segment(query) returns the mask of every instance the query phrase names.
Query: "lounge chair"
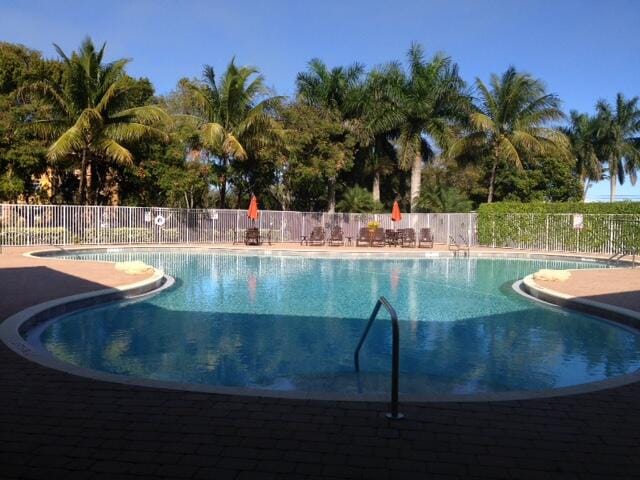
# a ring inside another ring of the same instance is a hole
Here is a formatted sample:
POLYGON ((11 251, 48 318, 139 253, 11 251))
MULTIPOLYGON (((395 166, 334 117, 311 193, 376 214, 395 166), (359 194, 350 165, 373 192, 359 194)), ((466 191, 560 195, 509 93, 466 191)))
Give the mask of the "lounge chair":
POLYGON ((325 232, 323 227, 314 227, 308 240, 308 244, 313 245, 325 245, 325 232))
POLYGON ((402 247, 415 247, 416 245, 416 238, 415 229, 411 228, 407 228, 403 230, 402 243, 402 247))
POLYGON ((433 248, 434 241, 432 232, 431 232, 430 228, 421 228, 418 240, 418 248, 425 246, 425 248, 433 248))
POLYGON ((358 235, 356 239, 356 246, 360 246, 360 243, 364 243, 366 247, 370 245, 370 241, 369 230, 367 227, 361 227, 359 231, 358 235))
POLYGON ((342 228, 339 226, 334 226, 331 230, 329 240, 328 238, 328 243, 330 246, 337 245, 343 245, 344 243, 344 237, 342 228))
POLYGON ((371 241, 372 246, 379 246, 384 247, 386 243, 386 237, 385 232, 383 228, 376 228, 373 235, 372 242, 371 241))
POLYGON ((386 243, 387 245, 392 246, 390 245, 397 246, 398 245, 399 235, 399 231, 394 230, 390 229, 386 229, 385 231, 385 235, 386 243))
POLYGON ((259 228, 247 228, 245 232, 245 236, 244 241, 245 245, 260 245, 261 243, 260 232, 259 228))
POLYGON ((470 248, 468 242, 461 236, 459 236, 462 242, 462 243, 457 242, 453 236, 449 236, 449 242, 448 249, 454 253, 454 256, 457 256, 461 251, 465 256, 469 255, 470 248))

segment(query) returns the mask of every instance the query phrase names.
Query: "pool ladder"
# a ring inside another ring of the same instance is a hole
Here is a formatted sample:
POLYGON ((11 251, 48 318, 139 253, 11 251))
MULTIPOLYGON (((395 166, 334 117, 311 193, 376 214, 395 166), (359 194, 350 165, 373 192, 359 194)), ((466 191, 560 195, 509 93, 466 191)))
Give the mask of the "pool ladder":
POLYGON ((354 354, 355 371, 359 373, 360 369, 359 356, 360 350, 382 306, 387 310, 391 318, 392 326, 392 364, 391 389, 390 412, 386 414, 387 418, 396 420, 404 418, 404 415, 398 412, 399 369, 399 331, 397 314, 395 310, 384 296, 381 296, 376 303, 368 322, 356 348, 354 354))

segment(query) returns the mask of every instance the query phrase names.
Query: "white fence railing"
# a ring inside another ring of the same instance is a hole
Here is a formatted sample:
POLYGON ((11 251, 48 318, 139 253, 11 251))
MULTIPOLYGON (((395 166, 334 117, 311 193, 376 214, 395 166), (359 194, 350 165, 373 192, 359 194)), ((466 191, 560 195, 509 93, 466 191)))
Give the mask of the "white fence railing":
POLYGON ((479 228, 479 242, 487 246, 549 251, 565 251, 589 253, 628 254, 637 253, 640 245, 640 215, 630 214, 580 214, 509 213, 490 216, 482 219, 479 228))
POLYGON ((384 229, 414 228, 418 233, 420 228, 431 228, 436 243, 447 243, 451 235, 459 242, 461 237, 472 245, 476 244, 477 216, 473 213, 447 214, 405 213, 401 221, 393 223, 390 214, 377 214, 270 211, 262 210, 255 224, 247 218, 247 210, 194 209, 96 206, 1 204, 0 209, 0 244, 10 246, 92 244, 135 244, 154 243, 185 244, 208 243, 231 243, 237 239, 242 241, 246 228, 254 226, 259 227, 263 237, 270 236, 272 242, 300 242, 302 236, 310 233, 315 226, 325 227, 327 234, 333 225, 342 226, 345 235, 355 239, 360 228, 366 227, 369 221, 376 220, 384 229))

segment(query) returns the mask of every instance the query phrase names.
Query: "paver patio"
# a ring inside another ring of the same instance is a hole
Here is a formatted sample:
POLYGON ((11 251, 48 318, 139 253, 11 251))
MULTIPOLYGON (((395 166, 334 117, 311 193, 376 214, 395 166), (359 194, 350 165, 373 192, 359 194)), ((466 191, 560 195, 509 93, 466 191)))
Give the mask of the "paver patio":
MULTIPOLYGON (((105 478, 202 478, 206 479, 243 478, 402 478, 640 478, 640 383, 578 395, 533 400, 498 402, 401 404, 406 420, 392 422, 383 417, 387 405, 359 402, 303 401, 181 392, 120 385, 76 377, 31 363, 0 344, 0 478, 105 478)), ((35 289, 30 272, 41 275, 37 268, 17 276, 8 272, 8 259, 17 253, 6 251, 0 259, 0 313, 2 319, 32 303, 57 296, 136 281, 136 277, 108 273, 109 265, 82 266, 56 260, 35 259, 30 267, 47 267, 61 272, 35 289)))

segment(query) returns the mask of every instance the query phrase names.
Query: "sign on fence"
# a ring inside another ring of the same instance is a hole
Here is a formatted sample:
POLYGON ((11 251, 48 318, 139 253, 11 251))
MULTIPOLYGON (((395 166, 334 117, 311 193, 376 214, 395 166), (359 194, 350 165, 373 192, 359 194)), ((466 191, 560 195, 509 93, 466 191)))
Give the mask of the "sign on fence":
POLYGON ((584 226, 584 216, 581 214, 574 214, 573 217, 573 229, 576 230, 582 230, 584 226))

